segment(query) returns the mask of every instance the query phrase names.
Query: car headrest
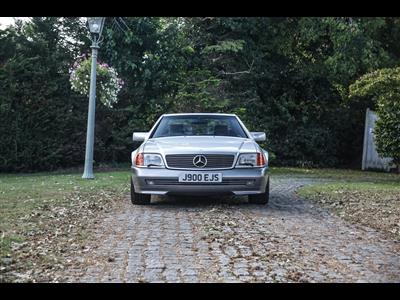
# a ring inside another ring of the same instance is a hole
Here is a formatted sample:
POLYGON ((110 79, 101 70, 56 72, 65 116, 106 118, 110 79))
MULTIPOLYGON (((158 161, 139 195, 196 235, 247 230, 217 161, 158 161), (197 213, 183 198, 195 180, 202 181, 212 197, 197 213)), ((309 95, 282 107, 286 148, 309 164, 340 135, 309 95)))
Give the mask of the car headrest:
POLYGON ((226 125, 215 125, 214 130, 214 135, 228 135, 228 126, 226 125))
POLYGON ((184 129, 183 124, 171 124, 169 127, 170 135, 183 135, 184 133, 184 129))

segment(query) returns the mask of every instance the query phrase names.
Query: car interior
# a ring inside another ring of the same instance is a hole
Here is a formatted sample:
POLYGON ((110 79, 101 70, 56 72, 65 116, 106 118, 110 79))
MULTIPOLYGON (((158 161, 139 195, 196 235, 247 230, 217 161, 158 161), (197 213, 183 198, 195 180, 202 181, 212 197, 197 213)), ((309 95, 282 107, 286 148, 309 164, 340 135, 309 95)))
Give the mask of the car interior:
POLYGON ((228 126, 226 125, 215 125, 214 130, 214 135, 224 136, 228 136, 229 134, 228 126))
POLYGON ((184 124, 170 124, 169 127, 169 134, 170 136, 174 136, 185 135, 184 128, 184 124))
MULTIPOLYGON (((169 136, 193 135, 197 134, 193 134, 193 130, 192 126, 186 126, 183 124, 171 124, 167 127, 169 128, 168 133, 169 136)), ((223 125, 219 124, 214 126, 213 130, 209 133, 207 135, 225 136, 229 136, 232 135, 227 125, 223 125)))

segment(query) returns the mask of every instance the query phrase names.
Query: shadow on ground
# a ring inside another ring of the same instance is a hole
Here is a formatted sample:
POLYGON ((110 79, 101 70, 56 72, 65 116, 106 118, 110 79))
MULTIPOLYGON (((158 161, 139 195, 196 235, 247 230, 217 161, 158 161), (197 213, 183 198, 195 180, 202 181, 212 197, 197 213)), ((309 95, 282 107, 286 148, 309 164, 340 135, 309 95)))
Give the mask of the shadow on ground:
POLYGON ((227 196, 212 196, 206 195, 208 196, 152 196, 151 206, 172 206, 170 205, 181 207, 181 206, 190 207, 209 206, 225 204, 228 205, 249 205, 247 197, 227 196))

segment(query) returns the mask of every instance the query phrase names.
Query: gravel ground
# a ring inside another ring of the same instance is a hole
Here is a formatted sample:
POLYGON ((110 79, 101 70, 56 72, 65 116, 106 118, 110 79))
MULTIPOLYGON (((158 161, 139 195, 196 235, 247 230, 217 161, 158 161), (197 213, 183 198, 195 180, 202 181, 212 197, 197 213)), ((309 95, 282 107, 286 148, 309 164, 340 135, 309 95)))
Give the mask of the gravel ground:
POLYGON ((89 250, 83 255, 70 258, 76 261, 76 268, 68 267, 60 277, 60 281, 79 282, 400 282, 400 244, 386 238, 378 232, 367 227, 352 225, 323 209, 297 197, 295 191, 298 187, 312 183, 312 179, 281 177, 271 178, 271 195, 269 205, 248 205, 246 198, 190 198, 154 197, 151 206, 133 206, 127 197, 97 225, 88 245, 89 250))

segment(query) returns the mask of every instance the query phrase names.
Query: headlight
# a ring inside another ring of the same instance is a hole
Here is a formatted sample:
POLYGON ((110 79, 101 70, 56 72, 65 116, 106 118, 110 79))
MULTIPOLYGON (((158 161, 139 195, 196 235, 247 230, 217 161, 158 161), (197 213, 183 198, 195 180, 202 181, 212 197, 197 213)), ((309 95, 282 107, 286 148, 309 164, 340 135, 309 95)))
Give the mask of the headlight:
POLYGON ((264 155, 261 153, 251 153, 247 154, 240 154, 239 158, 237 162, 236 167, 261 167, 266 165, 266 161, 264 155))
POLYGON ((164 167, 164 163, 162 158, 160 154, 154 154, 138 153, 135 158, 135 165, 139 167, 164 167))

